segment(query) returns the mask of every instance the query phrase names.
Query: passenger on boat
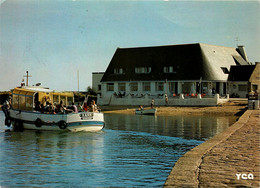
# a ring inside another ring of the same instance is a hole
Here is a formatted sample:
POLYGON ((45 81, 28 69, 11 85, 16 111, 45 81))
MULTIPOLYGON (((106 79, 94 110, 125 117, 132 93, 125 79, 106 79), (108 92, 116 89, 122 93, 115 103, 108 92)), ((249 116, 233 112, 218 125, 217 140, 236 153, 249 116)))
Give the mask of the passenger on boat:
POLYGON ((44 113, 44 105, 42 104, 40 104, 40 112, 43 113, 44 113))
POLYGON ((52 114, 56 114, 56 109, 57 103, 55 102, 51 105, 52 109, 52 113, 51 111, 52 114))
POLYGON ((82 104, 81 106, 79 102, 77 106, 78 110, 79 111, 83 111, 82 104))
POLYGON ((46 106, 47 99, 45 95, 42 99, 42 102, 43 106, 46 106))
POLYGON ((76 105, 75 105, 73 101, 72 104, 73 109, 72 110, 76 113, 78 113, 78 109, 76 105))
POLYGON ((87 102, 84 102, 83 106, 83 110, 85 111, 89 111, 88 110, 87 102))
POLYGON ((96 105, 94 100, 93 99, 91 103, 92 111, 93 112, 98 112, 97 105, 96 105))
POLYGON ((49 113, 53 112, 52 111, 52 106, 50 102, 48 101, 47 100, 46 105, 44 108, 44 112, 49 113))
POLYGON ((139 105, 139 111, 140 111, 144 109, 142 105, 139 105))
POLYGON ((11 105, 11 101, 12 99, 10 95, 9 98, 3 103, 2 107, 1 107, 3 112, 4 112, 5 115, 8 115, 9 114, 8 110, 13 107, 11 105))
POLYGON ((11 103, 11 99, 12 99, 10 95, 7 101, 6 99, 5 103, 4 101, 2 108, 1 106, 3 112, 4 112, 6 118, 5 119, 5 125, 10 126, 11 124, 11 120, 9 115, 9 111, 8 111, 11 107, 12 109, 11 103))
POLYGON ((36 101, 35 104, 35 111, 36 111, 40 112, 41 110, 41 102, 40 101, 36 101))
POLYGON ((61 100, 59 105, 58 108, 58 112, 60 112, 65 113, 67 109, 66 108, 63 104, 63 101, 61 100))
POLYGON ((10 95, 7 100, 4 102, 2 107, 7 107, 5 108, 9 109, 13 106, 11 106, 12 101, 12 97, 10 95))

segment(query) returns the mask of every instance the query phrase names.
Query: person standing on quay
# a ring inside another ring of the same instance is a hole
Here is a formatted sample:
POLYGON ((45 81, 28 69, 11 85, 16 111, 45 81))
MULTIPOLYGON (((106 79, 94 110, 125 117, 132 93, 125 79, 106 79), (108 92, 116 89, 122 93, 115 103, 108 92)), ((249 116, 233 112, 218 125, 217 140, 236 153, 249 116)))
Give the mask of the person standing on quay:
POLYGON ((167 107, 168 103, 168 97, 166 93, 165 95, 165 104, 167 107))
POLYGON ((154 106, 154 99, 152 98, 151 104, 151 108, 155 107, 154 106))

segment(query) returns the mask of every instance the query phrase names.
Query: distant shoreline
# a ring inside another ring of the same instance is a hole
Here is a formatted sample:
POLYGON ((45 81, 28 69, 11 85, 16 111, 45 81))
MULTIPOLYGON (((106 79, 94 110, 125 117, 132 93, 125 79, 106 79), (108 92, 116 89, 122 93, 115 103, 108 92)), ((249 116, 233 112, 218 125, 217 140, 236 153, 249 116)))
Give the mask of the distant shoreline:
MULTIPOLYGON (((247 101, 245 100, 238 100, 236 101, 234 100, 218 106, 214 107, 185 107, 165 106, 155 106, 156 109, 157 107, 157 115, 218 115, 231 116, 233 115, 237 116, 241 116, 243 113, 247 108, 247 101)), ((135 109, 139 108, 137 107, 139 106, 99 106, 99 107, 105 114, 108 113, 112 113, 131 114, 135 114, 135 109)), ((144 107, 147 108, 151 108, 149 107, 144 107)))

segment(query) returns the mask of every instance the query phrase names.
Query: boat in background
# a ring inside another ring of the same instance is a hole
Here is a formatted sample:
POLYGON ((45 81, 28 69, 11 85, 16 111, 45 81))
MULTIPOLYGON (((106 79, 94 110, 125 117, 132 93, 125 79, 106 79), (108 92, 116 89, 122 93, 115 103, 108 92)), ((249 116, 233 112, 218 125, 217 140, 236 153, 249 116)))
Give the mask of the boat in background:
POLYGON ((22 86, 14 89, 12 93, 12 104, 10 108, 5 110, 8 113, 5 113, 6 117, 5 124, 8 126, 12 125, 15 129, 23 130, 26 129, 39 130, 43 130, 82 131, 99 131, 105 126, 103 113, 99 111, 90 112, 88 111, 78 112, 74 112, 71 110, 66 110, 58 112, 52 111, 53 112, 48 111, 48 112, 41 110, 42 111, 37 110, 37 103, 47 103, 58 104, 62 101, 63 105, 67 106, 71 106, 74 101, 74 96, 73 92, 56 92, 47 88, 39 86, 22 86))
POLYGON ((155 115, 157 110, 156 108, 150 108, 148 109, 136 109, 135 113, 139 115, 155 115))

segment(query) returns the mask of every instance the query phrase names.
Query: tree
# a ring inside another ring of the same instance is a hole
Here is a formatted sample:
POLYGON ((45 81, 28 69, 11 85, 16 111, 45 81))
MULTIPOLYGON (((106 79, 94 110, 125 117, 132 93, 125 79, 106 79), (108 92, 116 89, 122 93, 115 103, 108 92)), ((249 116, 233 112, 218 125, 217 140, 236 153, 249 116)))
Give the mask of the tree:
POLYGON ((87 88, 87 91, 90 96, 91 95, 97 95, 89 85, 87 88))

